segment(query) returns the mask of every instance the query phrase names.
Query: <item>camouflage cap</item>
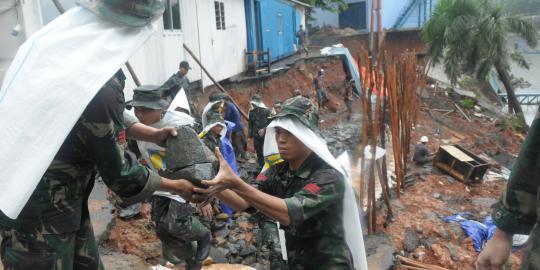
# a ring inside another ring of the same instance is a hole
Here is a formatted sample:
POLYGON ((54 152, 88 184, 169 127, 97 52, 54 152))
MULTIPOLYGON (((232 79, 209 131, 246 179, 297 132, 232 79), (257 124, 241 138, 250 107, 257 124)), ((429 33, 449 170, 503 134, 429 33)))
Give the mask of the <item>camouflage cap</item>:
POLYGON ((317 112, 312 102, 308 99, 302 96, 297 96, 286 100, 282 105, 282 111, 272 118, 272 119, 284 117, 294 117, 297 119, 313 131, 319 133, 318 125, 319 117, 317 112))
POLYGON ((224 93, 220 92, 215 92, 210 95, 209 99, 211 102, 215 101, 228 99, 228 95, 224 93))
POLYGON ((223 116, 219 113, 214 111, 207 113, 207 126, 214 125, 212 124, 218 123, 222 124, 224 126, 226 125, 223 116))
POLYGON ((162 15, 165 9, 162 0, 85 0, 81 0, 80 3, 103 19, 119 24, 138 27, 145 26, 162 15))
POLYGON ((261 102, 262 100, 261 96, 258 94, 256 94, 252 96, 251 101, 257 102, 261 102))
POLYGON ((134 89, 133 98, 133 107, 143 107, 156 110, 167 110, 168 103, 164 100, 162 96, 162 92, 160 86, 152 85, 143 85, 134 89))

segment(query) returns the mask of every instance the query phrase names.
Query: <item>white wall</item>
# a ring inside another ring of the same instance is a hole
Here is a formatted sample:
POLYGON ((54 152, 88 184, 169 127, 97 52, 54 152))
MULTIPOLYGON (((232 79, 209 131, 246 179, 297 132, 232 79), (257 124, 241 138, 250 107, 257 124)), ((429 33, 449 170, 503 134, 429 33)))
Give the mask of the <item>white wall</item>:
MULTIPOLYGON (((225 14, 226 30, 216 30, 214 0, 180 0, 180 9, 182 25, 182 31, 164 30, 162 19, 156 22, 158 29, 148 42, 129 59, 142 84, 161 84, 169 77, 178 70, 179 61, 187 60, 193 69, 188 73, 188 78, 192 81, 203 79, 203 85, 207 86, 212 84, 211 80, 202 73, 198 65, 183 48, 181 44, 186 43, 199 58, 213 77, 219 81, 229 78, 244 71, 244 51, 247 45, 244 0, 221 0, 225 7, 225 14)), ((7 69, 18 47, 25 39, 24 35, 14 38, 9 35, 16 22, 14 10, 0 16, 0 42, 2 46, 0 53, 0 82, 3 77, 3 69, 7 69)), ((24 7, 23 14, 32 14, 28 18, 28 27, 32 30, 29 34, 38 30, 42 25, 40 1, 21 1, 21 3, 29 3, 24 7)), ((45 0, 43 12, 43 21, 48 21, 56 16, 55 11, 45 0)), ((127 100, 132 98, 132 90, 135 86, 128 71, 123 68, 128 78, 125 91, 127 100)), ((60 0, 67 5, 74 0, 60 0)), ((0 11, 3 6, 5 1, 0 1, 0 11)))

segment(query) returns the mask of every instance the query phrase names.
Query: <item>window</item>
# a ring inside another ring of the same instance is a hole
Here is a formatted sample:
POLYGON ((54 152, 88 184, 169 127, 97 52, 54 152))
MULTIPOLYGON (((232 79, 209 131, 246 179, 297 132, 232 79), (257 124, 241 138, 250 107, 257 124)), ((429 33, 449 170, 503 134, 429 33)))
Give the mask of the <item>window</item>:
POLYGON ((216 29, 220 30, 224 30, 226 29, 225 24, 225 15, 224 4, 223 2, 215 1, 214 2, 215 9, 216 25, 216 29))
POLYGON ((165 7, 165 11, 163 15, 163 19, 164 27, 165 30, 181 30, 180 6, 179 0, 166 0, 164 1, 165 7))
POLYGON ((278 34, 281 35, 283 34, 283 14, 279 12, 277 13, 278 25, 278 34))

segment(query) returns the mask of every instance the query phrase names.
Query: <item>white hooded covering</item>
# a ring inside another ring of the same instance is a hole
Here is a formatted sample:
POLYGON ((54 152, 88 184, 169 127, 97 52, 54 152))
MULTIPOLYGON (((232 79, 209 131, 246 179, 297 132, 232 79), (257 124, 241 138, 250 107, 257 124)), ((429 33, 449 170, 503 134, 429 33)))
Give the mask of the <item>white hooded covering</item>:
POLYGON ((0 210, 10 218, 16 218, 26 203, 70 131, 88 104, 105 83, 116 73, 136 50, 144 44, 154 31, 154 26, 136 27, 121 26, 100 19, 90 11, 81 7, 76 7, 63 14, 32 35, 20 46, 16 55, 6 73, 0 92, 0 176, 0 210))
POLYGON ((359 209, 355 197, 351 182, 350 163, 347 153, 342 154, 338 160, 335 159, 328 149, 325 141, 318 135, 299 121, 293 118, 277 118, 268 125, 266 132, 264 147, 264 157, 279 155, 277 144, 275 137, 276 132, 275 128, 280 127, 290 132, 319 157, 324 161, 343 175, 345 182, 345 190, 343 202, 343 223, 346 242, 352 254, 355 270, 368 270, 361 224, 360 222, 359 209))

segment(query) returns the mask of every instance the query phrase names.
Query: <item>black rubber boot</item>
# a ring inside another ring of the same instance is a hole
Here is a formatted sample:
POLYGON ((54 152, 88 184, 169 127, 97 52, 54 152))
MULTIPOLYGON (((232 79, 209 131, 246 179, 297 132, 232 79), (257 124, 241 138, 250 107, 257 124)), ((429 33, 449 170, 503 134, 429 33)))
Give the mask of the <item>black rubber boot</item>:
POLYGON ((209 233, 208 236, 207 234, 203 240, 197 241, 197 248, 195 256, 194 260, 203 262, 209 255, 211 246, 211 237, 209 233))

